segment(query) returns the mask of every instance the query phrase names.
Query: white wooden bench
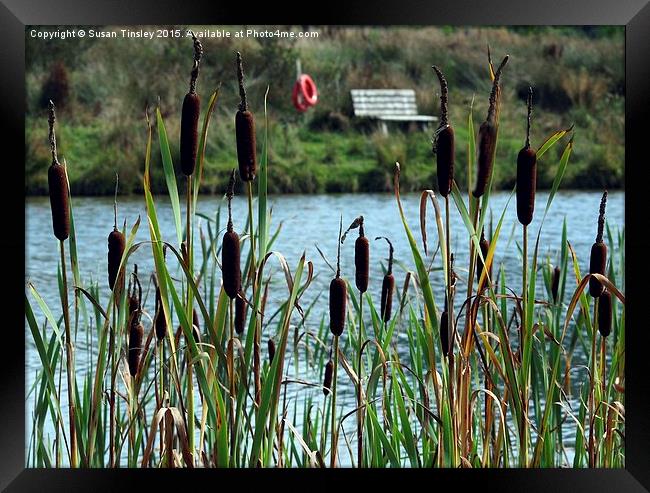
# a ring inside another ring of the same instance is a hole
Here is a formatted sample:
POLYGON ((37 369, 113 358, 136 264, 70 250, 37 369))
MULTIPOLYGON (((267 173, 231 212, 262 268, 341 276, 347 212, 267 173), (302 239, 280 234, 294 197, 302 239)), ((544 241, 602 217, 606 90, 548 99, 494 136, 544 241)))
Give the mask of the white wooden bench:
POLYGON ((430 123, 438 120, 436 116, 422 115, 418 114, 415 91, 411 89, 352 89, 351 94, 353 105, 354 115, 358 117, 368 117, 377 119, 384 133, 388 133, 387 122, 407 122, 414 123, 426 129, 430 123))

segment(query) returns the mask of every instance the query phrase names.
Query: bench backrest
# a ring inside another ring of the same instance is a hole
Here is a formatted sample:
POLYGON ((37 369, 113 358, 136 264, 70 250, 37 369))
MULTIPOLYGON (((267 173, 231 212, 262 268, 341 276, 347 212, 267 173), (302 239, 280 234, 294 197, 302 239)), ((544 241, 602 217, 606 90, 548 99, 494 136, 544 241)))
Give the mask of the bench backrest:
POLYGON ((409 116, 418 114, 415 93, 414 89, 352 89, 351 94, 355 116, 382 117, 381 116, 393 115, 409 116))

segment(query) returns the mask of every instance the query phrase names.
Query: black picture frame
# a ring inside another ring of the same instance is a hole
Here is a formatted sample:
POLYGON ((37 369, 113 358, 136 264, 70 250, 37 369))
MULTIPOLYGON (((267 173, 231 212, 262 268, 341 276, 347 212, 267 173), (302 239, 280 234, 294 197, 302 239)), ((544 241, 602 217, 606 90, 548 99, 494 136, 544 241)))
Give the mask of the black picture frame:
MULTIPOLYGON (((169 0, 103 0, 0 0, 0 116, 2 131, 3 215, 0 240, 0 265, 7 283, 2 298, 4 321, 0 330, 0 487, 9 491, 108 491, 179 486, 183 488, 222 488, 232 481, 249 490, 254 483, 289 488, 301 488, 300 483, 287 483, 301 477, 309 481, 326 476, 340 480, 349 475, 350 486, 360 472, 365 486, 395 478, 398 482, 423 481, 415 487, 434 488, 452 487, 494 489, 503 492, 650 491, 650 368, 648 328, 642 312, 650 278, 650 262, 643 257, 650 249, 643 227, 648 225, 648 179, 645 172, 649 165, 648 136, 650 61, 650 4, 645 0, 571 0, 547 0, 474 2, 467 0, 345 2, 339 0, 282 8, 275 2, 249 4, 201 0, 179 3, 169 0), (522 469, 408 471, 328 470, 313 471, 233 470, 228 471, 60 470, 25 469, 25 441, 24 315, 15 308, 25 301, 17 285, 24 284, 25 266, 15 259, 24 259, 25 237, 9 231, 24 231, 24 217, 17 212, 24 182, 24 150, 25 80, 24 76, 25 30, 26 25, 123 25, 127 24, 242 24, 455 25, 624 25, 626 32, 625 171, 626 273, 627 361, 626 374, 626 468, 608 470, 522 469)), ((302 483, 306 488, 316 483, 302 483)))

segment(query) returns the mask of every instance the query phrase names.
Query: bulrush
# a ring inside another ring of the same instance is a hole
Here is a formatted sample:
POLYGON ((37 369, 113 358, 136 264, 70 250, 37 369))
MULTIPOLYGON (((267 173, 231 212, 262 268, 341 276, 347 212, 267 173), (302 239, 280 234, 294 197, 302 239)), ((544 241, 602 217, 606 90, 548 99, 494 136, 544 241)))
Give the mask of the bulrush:
POLYGON ((48 170, 48 183, 54 235, 58 240, 63 241, 69 237, 70 227, 69 196, 69 192, 66 167, 58 162, 54 124, 56 119, 54 103, 50 100, 49 103, 49 115, 48 119, 49 127, 49 139, 52 157, 52 162, 48 170))
POLYGON ((268 353, 269 363, 270 365, 273 361, 275 355, 276 349, 273 339, 269 339, 268 342, 268 353))
POLYGON ((237 334, 240 335, 243 333, 246 320, 247 305, 243 297, 245 294, 241 293, 235 298, 235 319, 234 323, 237 334))
POLYGON ((558 299, 559 288, 560 276, 561 272, 559 267, 557 265, 553 270, 551 286, 551 291, 554 303, 557 303, 558 299))
POLYGON ((329 303, 330 329, 333 335, 339 336, 343 333, 345 326, 345 321, 347 294, 347 287, 344 279, 340 277, 340 257, 341 241, 342 220, 341 220, 339 236, 337 259, 337 268, 335 278, 331 281, 329 289, 329 303))
POLYGON ((129 331, 128 360, 129 372, 131 376, 135 378, 139 371, 144 335, 144 328, 141 320, 142 308, 141 310, 142 292, 141 287, 137 275, 137 269, 133 274, 133 290, 129 289, 129 300, 133 299, 133 304, 135 308, 129 319, 129 331))
POLYGON ((611 333, 612 323, 612 297, 609 290, 605 289, 599 298, 598 311, 598 329, 602 337, 606 337, 611 333))
MULTIPOLYGON (((603 233, 605 221, 605 215, 607 196, 607 191, 605 191, 602 197, 599 210, 598 225, 598 230, 596 240, 591 249, 590 262, 590 274, 605 274, 607 257, 607 247, 603 240, 603 233)), ((597 298, 601 296, 605 288, 601 282, 592 276, 589 281, 589 292, 592 297, 597 298)))
POLYGON ((523 225, 526 226, 532 222, 534 210, 536 189, 537 161, 536 152, 530 145, 530 128, 532 108, 532 88, 529 87, 527 102, 527 126, 525 146, 520 150, 517 160, 517 183, 516 187, 517 197, 517 214, 519 222, 523 225))
POLYGON ((393 246, 390 240, 385 237, 376 237, 375 240, 383 239, 387 241, 389 245, 389 254, 387 271, 383 278, 382 285, 380 312, 382 320, 386 323, 390 321, 392 312, 392 300, 395 283, 395 280, 392 271, 394 252, 393 246))
POLYGON ((180 146, 181 168, 184 175, 191 176, 194 172, 197 154, 198 142, 198 123, 200 112, 200 98, 196 91, 196 83, 199 72, 199 67, 203 51, 201 43, 192 32, 194 47, 194 58, 190 82, 190 89, 183 100, 181 120, 180 146))
POLYGON ((237 51, 237 70, 240 99, 239 107, 235 117, 235 121, 237 152, 240 178, 244 181, 250 181, 255 179, 257 163, 256 160, 256 148, 255 125, 254 117, 251 111, 249 111, 244 83, 244 79, 241 54, 237 51))
POLYGON ((108 235, 108 272, 109 286, 111 290, 114 290, 119 271, 120 262, 125 249, 125 237, 123 233, 117 229, 116 225, 114 225, 114 230, 108 235))
POLYGON ((234 194, 235 176, 235 171, 233 169, 227 191, 228 209, 228 219, 227 230, 223 237, 222 250, 222 272, 224 288, 227 294, 230 299, 235 299, 240 291, 241 287, 240 252, 240 243, 238 234, 233 229, 231 205, 232 198, 234 194))
POLYGON ((433 150, 436 155, 437 165, 437 177, 439 193, 444 197, 447 197, 451 191, 454 175, 454 159, 455 154, 454 137, 454 131, 448 119, 448 87, 446 79, 439 68, 433 65, 433 69, 438 77, 441 88, 440 102, 441 100, 441 112, 440 123, 434 135, 433 144, 433 150))
POLYGON ((484 193, 489 183, 492 172, 498 132, 498 110, 500 98, 500 81, 501 73, 510 56, 506 55, 494 74, 493 84, 489 100, 489 107, 486 119, 481 125, 479 129, 478 154, 478 167, 475 187, 472 193, 474 197, 481 197, 484 193))
POLYGON ((158 342, 161 342, 165 338, 167 331, 167 326, 162 302, 162 298, 159 285, 156 278, 154 278, 156 290, 155 295, 155 310, 154 323, 155 331, 158 342))
MULTIPOLYGON (((483 259, 487 260, 488 251, 489 249, 489 244, 488 240, 484 237, 484 229, 481 232, 481 237, 479 243, 480 248, 483 259)), ((480 282, 481 275, 485 267, 483 261, 480 256, 477 256, 477 283, 480 282)), ((491 280, 492 267, 491 263, 489 263, 489 268, 487 274, 491 280)))
POLYGON ((345 240, 347 233, 352 229, 359 228, 359 235, 355 243, 355 284, 360 293, 366 292, 368 288, 369 276, 369 242, 364 231, 364 220, 363 216, 358 216, 344 233, 341 239, 341 243, 345 240))
POLYGON ((332 383, 333 369, 333 362, 331 358, 330 358, 325 367, 324 377, 323 384, 323 392, 325 396, 331 394, 332 383))

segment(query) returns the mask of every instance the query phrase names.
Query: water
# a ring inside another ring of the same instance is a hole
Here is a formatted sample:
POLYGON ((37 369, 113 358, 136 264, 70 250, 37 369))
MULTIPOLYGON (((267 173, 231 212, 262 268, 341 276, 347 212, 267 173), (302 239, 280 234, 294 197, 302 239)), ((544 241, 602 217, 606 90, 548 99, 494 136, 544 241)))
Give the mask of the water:
MULTIPOLYGON (((325 294, 333 273, 317 251, 317 244, 331 263, 335 264, 340 213, 344 213, 344 230, 357 215, 364 215, 366 235, 371 241, 370 284, 369 292, 378 307, 383 274, 380 261, 385 265, 389 248, 385 240, 373 241, 376 236, 387 236, 394 244, 396 284, 401 291, 406 269, 414 270, 411 254, 393 194, 341 194, 337 195, 290 195, 269 197, 269 204, 273 209, 271 234, 281 222, 282 229, 272 249, 284 254, 293 272, 303 250, 314 265, 315 279, 302 301, 304 307, 319 293, 325 294)), ((549 255, 553 264, 558 263, 563 219, 567 222, 568 238, 576 253, 582 272, 588 272, 589 253, 596 234, 596 222, 601 193, 561 191, 556 196, 544 224, 540 239, 540 263, 549 255)), ((99 281, 102 306, 108 298, 106 255, 107 237, 113 227, 113 201, 109 198, 75 198, 73 202, 81 280, 87 286, 90 280, 99 281)), ((52 233, 49 201, 47 197, 29 197, 26 202, 26 281, 33 283, 56 315, 59 301, 56 272, 59 255, 57 242, 52 233)), ((520 286, 521 280, 515 273, 521 272, 521 229, 517 221, 515 197, 501 191, 490 198, 495 227, 504 208, 508 202, 494 262, 494 272, 503 263, 511 287, 520 286)), ((466 228, 452 203, 451 249, 455 254, 459 286, 465 286, 468 251, 466 228)), ((118 223, 126 219, 128 230, 139 215, 142 220, 135 242, 150 240, 144 202, 141 197, 119 198, 118 223)), ((624 224, 624 192, 609 193, 606 219, 614 232, 624 224)), ((419 194, 404 194, 402 201, 410 227, 420 247, 419 194)), ((174 244, 175 233, 170 203, 157 198, 157 212, 163 237, 174 244)), ((26 389, 33 384, 35 372, 43 367, 26 326, 26 389)), ((268 272, 274 272, 274 289, 269 289, 268 314, 286 297, 286 286, 276 260, 268 272)), ((129 260, 137 263, 145 292, 153 269, 150 246, 144 245, 129 260)), ((354 277, 353 244, 358 232, 352 231, 342 247, 341 274, 352 282, 354 277)), ((533 249, 548 194, 540 191, 537 195, 535 220, 529 227, 529 253, 533 249)), ((85 335, 79 333, 76 345, 76 361, 79 379, 91 364, 85 335)), ((213 217, 218 207, 224 204, 220 197, 200 197, 197 212, 213 217)), ((432 257, 437 238, 433 207, 428 202, 427 230, 430 247, 428 262, 432 257)), ((243 197, 235 197, 233 204, 234 227, 241 233, 245 225, 237 219, 245 217, 247 206, 243 197)), ((442 272, 434 271, 431 278, 436 299, 441 300, 444 292, 442 272)), ((354 391, 342 384, 339 402, 352 409, 354 405, 354 391)), ((322 312, 317 309, 306 322, 307 329, 317 332, 322 312)), ((31 432, 31 409, 34 399, 28 399, 27 406, 28 440, 31 432)), ((306 389, 293 387, 291 398, 304 399, 306 389)), ((567 294, 575 288, 572 276, 567 276, 567 294)), ((433 265, 440 268, 441 256, 437 254, 433 265)), ((147 307, 152 311, 153 298, 149 295, 147 307)), ((355 426, 353 419, 348 419, 350 430, 355 426)), ((317 306, 325 307, 325 297, 317 306)), ((37 312, 37 321, 44 318, 37 312)), ((315 398, 322 394, 318 388, 315 398)), ((226 225, 222 216, 221 227, 226 225)))

